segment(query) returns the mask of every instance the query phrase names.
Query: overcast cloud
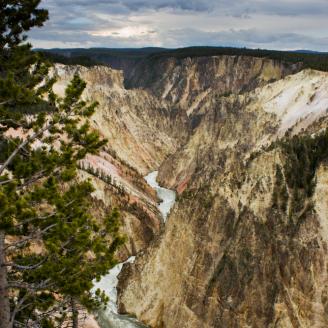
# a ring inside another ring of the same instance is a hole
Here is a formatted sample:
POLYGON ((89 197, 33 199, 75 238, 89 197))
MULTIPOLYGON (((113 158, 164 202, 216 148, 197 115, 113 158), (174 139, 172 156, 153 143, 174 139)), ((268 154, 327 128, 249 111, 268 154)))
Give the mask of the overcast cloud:
POLYGON ((41 7, 48 8, 50 15, 50 19, 43 28, 33 30, 30 34, 30 40, 35 47, 51 48, 58 47, 141 47, 149 46, 180 47, 195 45, 228 46, 243 46, 255 48, 288 49, 307 49, 323 51, 328 51, 328 0, 192 0, 122 0, 118 1, 110 0, 43 0, 41 7))

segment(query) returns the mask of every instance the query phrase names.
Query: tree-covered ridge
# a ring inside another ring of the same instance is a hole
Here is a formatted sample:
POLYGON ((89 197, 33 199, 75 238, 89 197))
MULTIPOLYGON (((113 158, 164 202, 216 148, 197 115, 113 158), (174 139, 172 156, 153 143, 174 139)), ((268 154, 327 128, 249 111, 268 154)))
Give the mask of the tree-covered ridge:
POLYGON ((314 194, 316 185, 316 176, 319 166, 323 164, 326 165, 328 160, 328 128, 314 135, 302 134, 291 136, 287 133, 283 138, 278 140, 256 152, 252 153, 249 159, 249 163, 262 154, 269 151, 276 150, 280 150, 284 157, 285 162, 283 166, 276 165, 276 179, 272 199, 273 208, 286 212, 287 208, 289 209, 288 217, 291 219, 300 213, 305 215, 304 207, 308 210, 312 209, 311 204, 307 204, 307 200, 312 198, 314 194))
POLYGON ((102 48, 80 49, 38 49, 36 51, 44 55, 44 57, 54 63, 59 63, 67 65, 80 65, 88 67, 98 65, 109 65, 120 70, 121 62, 128 62, 132 64, 135 64, 152 54, 166 50, 163 48, 148 47, 150 48, 130 49, 118 49, 102 48))
POLYGON ((24 33, 35 26, 41 26, 48 16, 46 11, 38 8, 41 0, 7 0, 0 2, 0 190, 0 327, 59 327, 68 326, 77 327, 80 308, 91 310, 106 302, 107 298, 102 292, 92 293, 93 281, 98 279, 116 264, 115 252, 125 239, 119 234, 119 213, 113 208, 100 223, 94 219, 89 210, 91 206, 91 194, 94 190, 90 181, 81 181, 77 176, 79 162, 89 153, 96 154, 107 142, 89 127, 88 119, 98 105, 81 99, 86 83, 76 74, 66 89, 64 97, 58 97, 52 90, 55 80, 48 75, 50 63, 44 61, 38 53, 31 51, 31 45, 24 43, 26 39, 24 33))
POLYGON ((159 60, 165 58, 176 58, 181 59, 189 57, 198 57, 219 56, 223 55, 232 56, 245 56, 265 58, 292 63, 302 63, 304 68, 310 68, 323 71, 328 71, 328 53, 323 53, 295 51, 281 51, 258 49, 237 48, 229 47, 188 47, 177 49, 149 48, 139 49, 96 49, 62 49, 44 50, 43 53, 54 62, 66 64, 77 64, 85 66, 90 66, 102 64, 108 64, 112 58, 127 60, 133 60, 136 62, 143 60, 159 60))
POLYGON ((179 58, 180 59, 190 57, 219 56, 223 55, 232 56, 245 56, 265 58, 293 63, 303 63, 303 68, 310 68, 324 71, 328 71, 328 54, 322 53, 310 53, 286 51, 281 51, 257 49, 238 48, 226 47, 189 47, 174 50, 170 50, 155 54, 150 56, 151 59, 157 59, 169 57, 179 58))
POLYGON ((86 67, 90 67, 102 64, 90 57, 84 55, 74 56, 68 57, 60 54, 48 52, 40 52, 40 54, 45 58, 43 59, 48 60, 53 63, 57 63, 67 65, 80 65, 86 67))

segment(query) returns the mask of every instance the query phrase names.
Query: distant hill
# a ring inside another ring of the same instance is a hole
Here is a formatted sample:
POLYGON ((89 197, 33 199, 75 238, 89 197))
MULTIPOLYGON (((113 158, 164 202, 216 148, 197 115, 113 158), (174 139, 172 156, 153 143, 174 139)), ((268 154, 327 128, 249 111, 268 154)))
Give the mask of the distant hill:
POLYGON ((168 49, 163 48, 153 47, 147 47, 145 48, 93 48, 85 49, 81 48, 61 49, 57 48, 51 49, 35 49, 38 51, 42 51, 60 55, 67 57, 73 57, 86 56, 97 57, 102 58, 104 55, 104 58, 112 56, 113 57, 136 58, 143 57, 155 53, 159 53, 168 49))
POLYGON ((36 49, 36 51, 42 52, 49 58, 55 62, 67 64, 78 64, 86 66, 92 66, 98 64, 103 64, 108 65, 115 69, 121 69, 125 70, 129 69, 143 60, 155 60, 172 57, 177 58, 226 55, 235 56, 265 57, 271 59, 295 63, 303 62, 304 68, 310 68, 324 71, 328 71, 328 53, 322 53, 308 50, 286 51, 282 51, 259 49, 238 48, 226 47, 191 47, 175 49, 171 49, 152 47, 146 48, 121 48, 117 49, 105 48, 75 49, 36 49))
POLYGON ((291 51, 296 53, 311 54, 319 54, 328 55, 328 52, 322 52, 310 50, 294 50, 296 51, 291 51))
POLYGON ((294 63, 303 63, 304 68, 310 68, 324 71, 328 71, 328 54, 324 53, 303 53, 291 51, 282 51, 259 49, 238 48, 226 47, 190 47, 165 51, 158 53, 152 53, 149 57, 156 60, 160 58, 167 57, 183 58, 190 57, 217 56, 222 55, 239 56, 264 57, 276 60, 294 63))
POLYGON ((162 52, 168 50, 164 48, 149 47, 145 48, 112 48, 99 48, 81 49, 77 48, 67 49, 35 49, 35 50, 43 53, 55 62, 66 64, 79 64, 85 66, 92 66, 98 64, 105 64, 110 66, 115 69, 124 69, 128 66, 134 65, 141 60, 153 54, 162 52))
POLYGON ((106 48, 99 48, 81 49, 77 48, 67 49, 34 49, 37 51, 45 53, 47 57, 49 57, 55 62, 74 65, 78 64, 86 66, 92 66, 98 64, 104 64, 116 69, 123 69, 127 65, 136 64, 140 60, 152 54, 168 50, 163 48, 147 47, 149 48, 139 48, 135 49, 131 48, 114 49, 106 48))

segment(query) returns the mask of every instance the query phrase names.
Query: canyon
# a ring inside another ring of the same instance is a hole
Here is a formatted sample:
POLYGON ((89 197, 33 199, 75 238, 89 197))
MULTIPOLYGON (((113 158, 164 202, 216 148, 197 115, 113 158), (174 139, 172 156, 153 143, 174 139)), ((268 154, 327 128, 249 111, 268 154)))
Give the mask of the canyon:
MULTIPOLYGON (((160 58, 142 61, 121 71, 104 66, 89 67, 56 65, 53 71, 58 80, 54 88, 60 95, 76 72, 88 83, 83 98, 100 103, 90 121, 92 127, 108 140, 108 144, 98 156, 88 156, 80 168, 80 178, 91 178, 95 187, 93 213, 100 220, 106 210, 116 207, 120 210, 122 223, 121 230, 127 237, 127 242, 118 255, 119 262, 124 262, 132 256, 136 256, 134 263, 125 263, 117 284, 119 313, 132 315, 149 327, 196 327, 328 327, 328 197, 328 167, 325 159, 307 146, 325 134, 328 118, 328 73, 309 69, 302 69, 301 65, 264 58, 224 55, 220 56, 183 58, 160 58), (159 199, 155 190, 148 185, 143 176, 158 170, 157 180, 160 185, 177 192, 176 201, 165 222, 158 207, 159 199)), ((318 140, 315 149, 324 152, 328 145, 318 140)))

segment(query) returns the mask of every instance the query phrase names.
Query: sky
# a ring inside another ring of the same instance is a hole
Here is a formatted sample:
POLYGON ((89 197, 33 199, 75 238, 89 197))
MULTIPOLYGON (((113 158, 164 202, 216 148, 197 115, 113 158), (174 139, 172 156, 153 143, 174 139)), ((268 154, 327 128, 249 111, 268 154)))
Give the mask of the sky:
POLYGON ((151 46, 173 48, 189 46, 229 46, 286 50, 296 50, 303 49, 321 51, 328 51, 328 0, 117 0, 43 0, 40 7, 49 9, 50 20, 40 29, 34 29, 29 33, 30 41, 35 48, 79 48, 102 47, 116 48, 129 47, 146 47, 151 46))

